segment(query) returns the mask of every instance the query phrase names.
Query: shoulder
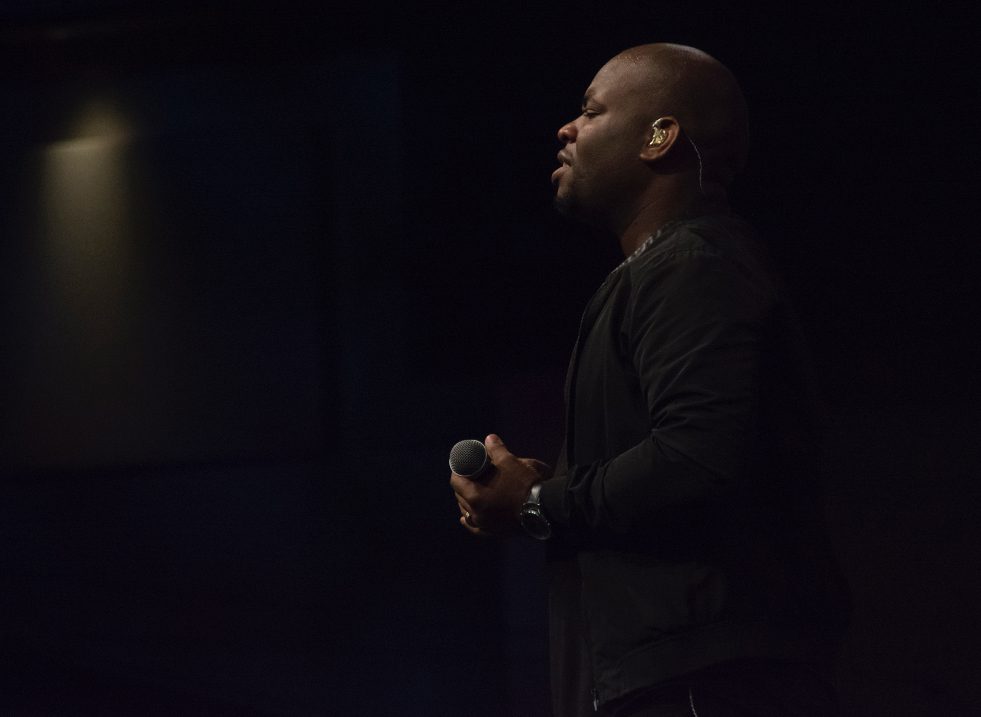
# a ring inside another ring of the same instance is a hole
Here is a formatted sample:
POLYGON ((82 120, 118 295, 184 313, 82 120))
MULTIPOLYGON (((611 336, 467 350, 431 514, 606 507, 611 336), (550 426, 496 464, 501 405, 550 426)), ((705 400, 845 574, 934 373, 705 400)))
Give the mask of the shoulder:
POLYGON ((636 289, 680 282, 717 281, 721 278, 748 287, 753 287, 756 292, 772 296, 776 290, 776 284, 765 248, 750 225, 737 217, 714 215, 672 222, 661 228, 649 249, 625 267, 629 285, 636 289))

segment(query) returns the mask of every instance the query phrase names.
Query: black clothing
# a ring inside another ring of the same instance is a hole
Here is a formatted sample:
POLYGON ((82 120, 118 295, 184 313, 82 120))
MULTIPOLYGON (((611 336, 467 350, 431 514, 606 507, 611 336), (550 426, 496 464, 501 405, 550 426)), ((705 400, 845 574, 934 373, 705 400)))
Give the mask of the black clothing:
POLYGON ((835 717, 839 712, 836 695, 826 674, 817 665, 771 660, 737 660, 693 673, 662 687, 637 691, 626 697, 605 704, 599 713, 600 717, 722 717, 835 717))
POLYGON ((838 576, 826 544, 815 493, 818 434, 803 348, 793 313, 749 225, 728 216, 709 216, 665 224, 648 249, 612 274, 587 305, 568 374, 566 442, 553 479, 542 485, 541 504, 555 531, 549 554, 553 701, 557 717, 591 712, 590 701, 598 705, 723 661, 756 657, 815 659, 823 655, 842 614, 838 576))

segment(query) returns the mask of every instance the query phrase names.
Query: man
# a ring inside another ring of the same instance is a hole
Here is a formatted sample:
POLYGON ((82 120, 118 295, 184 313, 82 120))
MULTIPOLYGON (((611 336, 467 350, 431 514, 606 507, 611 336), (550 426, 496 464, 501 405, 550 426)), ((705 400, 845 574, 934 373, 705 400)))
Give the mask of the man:
POLYGON ((553 477, 541 462, 514 457, 495 434, 485 441, 495 471, 480 481, 451 475, 464 526, 474 534, 505 535, 526 531, 549 542, 549 601, 553 704, 556 715, 834 715, 835 699, 824 670, 842 624, 844 601, 820 522, 816 488, 817 430, 799 337, 791 310, 750 227, 729 213, 726 189, 745 161, 748 141, 747 114, 741 90, 729 71, 706 53, 688 47, 659 44, 628 49, 603 66, 585 93, 581 115, 558 130, 560 166, 552 176, 559 210, 617 235, 625 257, 586 306, 568 373, 566 442, 553 477))

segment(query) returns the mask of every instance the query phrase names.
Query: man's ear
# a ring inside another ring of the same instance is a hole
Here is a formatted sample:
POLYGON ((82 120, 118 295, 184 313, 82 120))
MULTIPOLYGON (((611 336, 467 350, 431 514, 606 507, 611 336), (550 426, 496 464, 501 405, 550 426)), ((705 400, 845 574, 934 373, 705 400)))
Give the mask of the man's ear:
POLYGON ((671 148, 679 136, 681 129, 676 119, 672 115, 659 118, 652 123, 649 134, 645 137, 645 143, 640 153, 640 158, 645 161, 654 161, 664 156, 671 148))

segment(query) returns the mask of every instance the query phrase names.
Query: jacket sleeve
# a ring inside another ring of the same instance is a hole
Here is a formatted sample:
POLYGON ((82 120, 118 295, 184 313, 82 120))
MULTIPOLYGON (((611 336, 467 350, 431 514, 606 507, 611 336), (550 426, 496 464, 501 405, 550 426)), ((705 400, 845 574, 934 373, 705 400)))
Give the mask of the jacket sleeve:
MULTIPOLYGON (((633 272, 630 296, 622 320, 620 349, 635 370, 650 418, 645 439, 608 461, 568 465, 565 473, 544 484, 541 494, 542 508, 561 533, 585 539, 595 531, 624 534, 639 530, 679 509, 724 499, 740 482, 748 447, 755 439, 763 333, 769 295, 762 282, 753 279, 746 268, 712 251, 696 249, 675 252, 633 272)), ((604 406, 595 410, 615 411, 615 407, 604 406)))

